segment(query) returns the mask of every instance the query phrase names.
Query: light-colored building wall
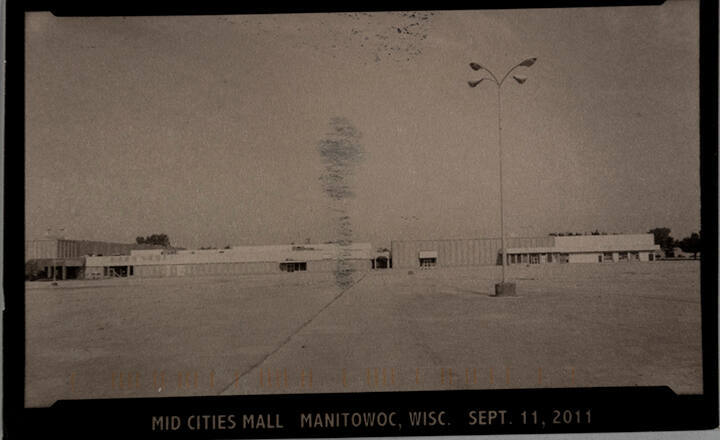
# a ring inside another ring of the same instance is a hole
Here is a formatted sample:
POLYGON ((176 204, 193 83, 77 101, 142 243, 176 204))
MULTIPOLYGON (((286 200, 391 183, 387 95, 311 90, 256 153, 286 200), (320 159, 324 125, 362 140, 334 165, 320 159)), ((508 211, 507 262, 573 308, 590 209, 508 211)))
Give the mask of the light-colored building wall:
MULTIPOLYGON (((498 258, 501 247, 501 240, 497 238, 490 238, 486 239, 460 239, 391 241, 392 267, 397 269, 420 268, 420 252, 437 252, 437 267, 473 266, 494 265, 498 264, 498 258)), ((533 238, 506 238, 506 247, 529 247, 552 246, 554 242, 552 236, 533 238)))
POLYGON ((370 243, 354 243, 347 246, 340 246, 336 244, 248 246, 233 247, 229 249, 197 250, 183 250, 177 251, 160 249, 152 250, 133 250, 129 255, 107 256, 86 256, 86 274, 90 277, 100 277, 107 276, 107 268, 121 268, 134 277, 174 277, 231 274, 253 274, 281 272, 281 263, 305 263, 306 271, 334 271, 338 266, 338 261, 343 260, 346 267, 356 270, 369 270, 371 266, 372 251, 370 243))
MULTIPOLYGON (((673 257, 676 258, 691 258, 696 255, 691 252, 687 252, 683 251, 680 247, 674 247, 672 253, 673 257)), ((698 252, 696 256, 700 257, 701 252, 698 252)))
POLYGON ((559 236, 555 237, 555 247, 565 252, 609 251, 628 250, 648 250, 656 248, 653 234, 618 234, 616 235, 593 235, 571 236, 559 236))
POLYGON ((189 264, 173 264, 143 265, 133 266, 133 276, 146 278, 153 277, 167 277, 198 276, 232 274, 251 274, 268 273, 278 271, 277 264, 266 262, 245 262, 243 263, 211 263, 189 264))
POLYGON ((87 279, 98 279, 103 278, 104 274, 103 273, 103 267, 97 267, 99 266, 91 267, 86 266, 84 270, 84 278, 87 279))
POLYGON ((320 272, 331 272, 339 269, 342 263, 342 268, 354 270, 355 271, 366 271, 371 269, 372 265, 372 261, 368 259, 352 259, 346 260, 339 264, 338 260, 324 260, 308 261, 307 266, 307 271, 320 272))
POLYGON ((569 257, 568 262, 571 263, 596 263, 601 262, 602 253, 572 253, 567 257, 569 257))
POLYGON ((616 235, 595 235, 554 237, 554 245, 550 247, 509 247, 508 251, 510 263, 542 263, 543 255, 553 254, 553 263, 559 262, 582 263, 617 262, 650 261, 650 255, 659 252, 659 246, 654 244, 654 238, 652 234, 621 234, 616 235), (541 257, 531 258, 532 255, 541 257))

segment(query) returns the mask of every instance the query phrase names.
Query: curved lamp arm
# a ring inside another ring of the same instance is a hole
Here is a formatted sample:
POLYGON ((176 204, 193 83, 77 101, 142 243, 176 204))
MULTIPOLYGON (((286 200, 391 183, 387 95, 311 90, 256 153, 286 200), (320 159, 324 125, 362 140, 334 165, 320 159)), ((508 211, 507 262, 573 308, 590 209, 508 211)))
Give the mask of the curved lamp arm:
MULTIPOLYGON (((533 57, 524 60, 513 67, 503 76, 502 80, 498 81, 497 77, 487 68, 477 63, 473 62, 469 64, 472 69, 476 71, 482 70, 488 73, 492 78, 481 78, 480 80, 472 81, 468 81, 469 87, 475 87, 479 84, 484 80, 492 80, 499 88, 513 71, 519 67, 529 67, 533 65, 537 60, 537 58, 533 57)), ((522 84, 523 81, 517 80, 522 84)))
POLYGON ((536 62, 537 58, 533 57, 534 58, 529 58, 519 63, 510 69, 499 83, 499 85, 503 85, 502 84, 512 71, 519 67, 529 67, 533 65, 536 62))
MULTIPOLYGON (((471 61, 470 66, 474 71, 483 70, 490 74, 490 77, 491 75, 493 81, 499 86, 501 82, 498 82, 497 77, 488 69, 483 66, 479 65, 478 63, 472 62, 471 61)), ((484 79, 486 78, 484 78, 477 82, 478 83, 484 79)), ((475 87, 472 84, 471 87, 475 87)))

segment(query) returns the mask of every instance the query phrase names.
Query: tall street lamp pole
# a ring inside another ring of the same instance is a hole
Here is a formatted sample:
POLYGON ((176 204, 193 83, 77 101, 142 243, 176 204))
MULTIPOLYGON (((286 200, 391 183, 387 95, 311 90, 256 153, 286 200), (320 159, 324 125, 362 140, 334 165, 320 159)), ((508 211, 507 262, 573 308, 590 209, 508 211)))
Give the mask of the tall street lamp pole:
MULTIPOLYGON (((500 201, 501 256, 502 264, 502 281, 495 289, 496 296, 500 296, 506 294, 510 295, 514 294, 515 288, 514 284, 506 283, 506 271, 507 259, 505 243, 504 220, 503 189, 503 163, 502 140, 502 117, 501 94, 501 87, 510 74, 516 69, 520 67, 530 67, 536 62, 537 58, 528 58, 508 70, 501 80, 498 80, 496 76, 487 68, 475 62, 470 62, 470 67, 475 71, 486 71, 491 77, 484 77, 478 80, 472 81, 468 81, 468 85, 473 89, 484 80, 492 81, 497 87, 498 132, 499 158, 499 179, 500 201)), ((519 84, 523 84, 527 78, 514 75, 511 77, 519 84)))

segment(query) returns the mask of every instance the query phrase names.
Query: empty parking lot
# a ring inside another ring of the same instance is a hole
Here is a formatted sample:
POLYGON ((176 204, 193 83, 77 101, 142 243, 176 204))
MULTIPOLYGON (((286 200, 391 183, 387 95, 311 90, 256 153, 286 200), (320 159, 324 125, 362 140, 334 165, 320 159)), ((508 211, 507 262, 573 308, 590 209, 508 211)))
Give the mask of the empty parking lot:
POLYGON ((480 389, 595 386, 669 385, 678 393, 699 393, 702 387, 699 261, 613 264, 538 265, 508 268, 509 278, 517 282, 518 297, 496 298, 488 296, 501 270, 497 267, 474 267, 417 271, 388 270, 354 274, 355 283, 348 289, 339 289, 331 273, 301 273, 224 277, 177 278, 140 280, 70 281, 54 286, 44 283, 26 284, 26 406, 46 406, 58 399, 169 396, 475 388, 480 389))

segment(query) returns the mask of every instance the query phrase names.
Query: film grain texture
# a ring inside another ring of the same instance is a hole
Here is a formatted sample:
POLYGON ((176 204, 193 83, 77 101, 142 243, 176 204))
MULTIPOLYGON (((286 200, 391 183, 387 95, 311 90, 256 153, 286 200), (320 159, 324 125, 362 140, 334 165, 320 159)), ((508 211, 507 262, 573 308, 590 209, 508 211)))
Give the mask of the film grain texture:
POLYGON ((667 385, 680 394, 700 394, 703 385, 700 306, 701 242, 699 168, 698 1, 672 0, 648 7, 177 16, 57 17, 40 11, 26 14, 25 311, 26 327, 25 406, 42 407, 61 399, 591 387, 667 385))

